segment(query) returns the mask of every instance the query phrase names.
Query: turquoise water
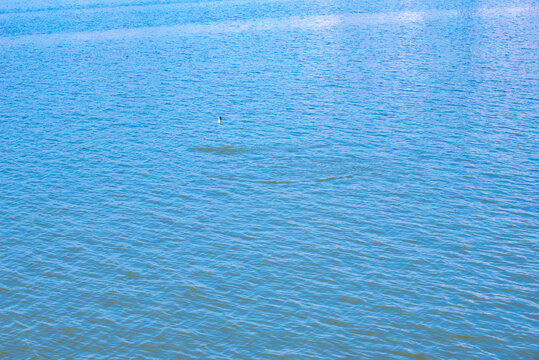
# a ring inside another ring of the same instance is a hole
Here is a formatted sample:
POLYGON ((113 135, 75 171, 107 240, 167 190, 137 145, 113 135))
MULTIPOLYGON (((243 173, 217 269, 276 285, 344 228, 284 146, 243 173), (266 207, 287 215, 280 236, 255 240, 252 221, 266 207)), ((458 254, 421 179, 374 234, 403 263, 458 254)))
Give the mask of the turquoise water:
POLYGON ((387 1, 243 0, 158 2, 129 0, 114 1, 20 0, 0 4, 0 357, 8 359, 481 359, 535 359, 539 358, 538 283, 538 203, 539 7, 532 1, 387 1))

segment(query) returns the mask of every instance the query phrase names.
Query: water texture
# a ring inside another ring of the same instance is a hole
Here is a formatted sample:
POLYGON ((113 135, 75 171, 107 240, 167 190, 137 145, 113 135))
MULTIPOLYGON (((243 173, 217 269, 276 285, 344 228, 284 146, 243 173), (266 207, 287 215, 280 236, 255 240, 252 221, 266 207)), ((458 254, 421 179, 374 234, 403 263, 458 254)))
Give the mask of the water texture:
POLYGON ((251 0, 191 1, 19 0, 0 3, 0 359, 539 359, 538 254, 539 7, 532 1, 451 1, 251 0))

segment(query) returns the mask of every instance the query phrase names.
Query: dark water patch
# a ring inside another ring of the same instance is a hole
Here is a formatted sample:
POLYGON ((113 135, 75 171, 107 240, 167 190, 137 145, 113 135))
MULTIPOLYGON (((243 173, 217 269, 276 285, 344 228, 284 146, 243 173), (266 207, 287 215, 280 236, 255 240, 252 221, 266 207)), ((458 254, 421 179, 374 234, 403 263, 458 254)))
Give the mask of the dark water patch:
POLYGON ((295 182, 291 180, 284 180, 280 181, 274 180, 262 180, 259 182, 266 184, 290 184, 295 182))
POLYGON ((394 354, 394 355, 406 358, 413 359, 431 359, 434 358, 425 354, 402 351, 390 351, 390 353, 394 354))
POLYGON ((239 155, 251 152, 253 151, 253 149, 237 148, 231 147, 233 146, 225 145, 227 146, 217 147, 200 147, 196 148, 196 151, 207 153, 212 153, 218 155, 239 155))
POLYGON ((323 182, 335 180, 338 178, 334 177, 329 177, 327 178, 317 179, 318 182, 323 182))

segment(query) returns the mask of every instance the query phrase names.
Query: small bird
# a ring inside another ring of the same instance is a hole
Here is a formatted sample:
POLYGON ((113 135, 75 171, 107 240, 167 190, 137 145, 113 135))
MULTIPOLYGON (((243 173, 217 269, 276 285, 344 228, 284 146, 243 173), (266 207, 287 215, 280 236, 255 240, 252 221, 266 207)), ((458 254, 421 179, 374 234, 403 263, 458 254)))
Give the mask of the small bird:
POLYGON ((220 126, 222 122, 222 118, 220 115, 218 118, 218 123, 220 126))

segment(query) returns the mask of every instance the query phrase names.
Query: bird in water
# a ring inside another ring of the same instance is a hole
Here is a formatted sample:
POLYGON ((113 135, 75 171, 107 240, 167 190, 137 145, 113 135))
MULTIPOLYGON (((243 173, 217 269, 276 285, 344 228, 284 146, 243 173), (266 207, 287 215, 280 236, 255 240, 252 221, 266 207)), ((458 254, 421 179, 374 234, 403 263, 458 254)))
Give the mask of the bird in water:
POLYGON ((218 123, 220 126, 222 122, 222 118, 220 115, 218 118, 218 123))

